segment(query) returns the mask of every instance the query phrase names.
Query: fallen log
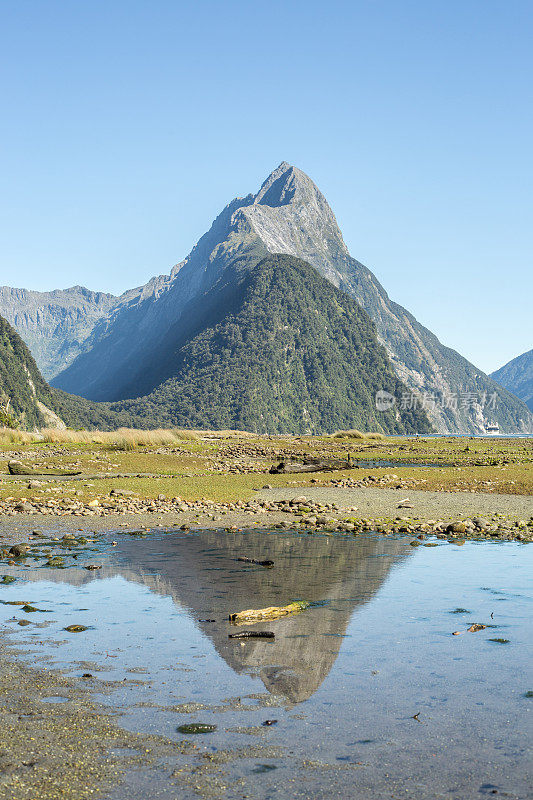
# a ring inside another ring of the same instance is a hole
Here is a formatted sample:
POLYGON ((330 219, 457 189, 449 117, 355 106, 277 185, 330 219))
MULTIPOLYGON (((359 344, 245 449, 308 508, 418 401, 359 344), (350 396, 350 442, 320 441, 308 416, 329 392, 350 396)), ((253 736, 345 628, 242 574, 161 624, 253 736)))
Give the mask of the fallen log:
POLYGON ((265 620, 274 620, 290 614, 301 612, 310 606, 310 603, 305 601, 295 601, 283 607, 277 607, 273 606, 261 609, 250 609, 235 613, 229 614, 229 620, 236 624, 252 624, 258 621, 265 620))
POLYGON ((259 560, 243 556, 237 558, 237 561, 254 564, 260 565, 264 567, 273 567, 275 563, 271 560, 259 560))
POLYGON ((40 472, 31 467, 25 466, 20 461, 14 460, 8 461, 8 470, 11 475, 22 476, 55 476, 62 477, 77 476, 82 473, 79 471, 74 472, 66 471, 54 471, 40 472))
POLYGON ((321 460, 307 459, 302 462, 280 462, 276 465, 272 466, 269 471, 270 474, 288 474, 299 473, 320 472, 350 469, 354 467, 351 459, 345 460, 321 460))
POLYGON ((275 633, 268 631, 245 631, 240 633, 229 634, 228 638, 233 639, 263 638, 271 639, 275 638, 275 633))

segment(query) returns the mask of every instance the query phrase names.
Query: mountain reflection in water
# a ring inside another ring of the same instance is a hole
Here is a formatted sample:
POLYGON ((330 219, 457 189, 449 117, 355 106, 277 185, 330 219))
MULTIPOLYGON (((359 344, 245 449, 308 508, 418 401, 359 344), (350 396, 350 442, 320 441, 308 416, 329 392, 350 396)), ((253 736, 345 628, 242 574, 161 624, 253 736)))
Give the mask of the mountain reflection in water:
POLYGON ((260 677, 268 691, 294 704, 304 701, 315 693, 330 671, 338 655, 345 632, 355 609, 372 598, 386 579, 393 565, 413 552, 406 542, 367 537, 307 536, 283 533, 231 533, 208 531, 194 534, 181 533, 142 537, 119 536, 118 545, 111 550, 105 548, 98 556, 103 568, 94 574, 78 569, 55 570, 41 569, 25 571, 24 578, 70 583, 78 585, 119 575, 127 580, 142 583, 158 594, 172 597, 174 602, 187 610, 203 634, 212 642, 218 653, 234 671, 260 677), (277 620, 237 628, 227 620, 231 612, 284 604, 298 598, 318 605, 303 612, 277 620), (273 630, 276 635, 274 640, 231 640, 227 635, 237 630, 273 630), (239 556, 274 560, 274 568, 268 568, 236 561, 239 556))

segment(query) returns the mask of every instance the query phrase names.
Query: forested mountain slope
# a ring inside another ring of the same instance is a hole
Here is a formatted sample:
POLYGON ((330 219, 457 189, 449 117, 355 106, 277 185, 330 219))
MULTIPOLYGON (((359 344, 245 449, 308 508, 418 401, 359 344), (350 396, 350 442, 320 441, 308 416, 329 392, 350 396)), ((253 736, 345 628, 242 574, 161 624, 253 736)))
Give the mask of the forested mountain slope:
POLYGON ((60 427, 115 428, 132 423, 132 418, 127 414, 118 414, 109 410, 105 407, 50 387, 43 378, 28 348, 19 335, 5 319, 0 316, 0 425, 18 425, 29 430, 41 427, 60 427))
POLYGON ((286 255, 269 256, 256 265, 242 264, 230 266, 207 293, 188 307, 181 320, 160 343, 159 359, 146 378, 147 385, 162 382, 146 397, 112 404, 111 408, 156 420, 159 425, 186 427, 237 428, 268 433, 320 433, 351 427, 394 433, 430 432, 431 426, 421 409, 401 409, 401 397, 407 390, 394 373, 385 350, 377 340, 374 324, 360 306, 306 263, 286 255), (376 410, 375 393, 385 390, 398 400, 389 411, 376 410))

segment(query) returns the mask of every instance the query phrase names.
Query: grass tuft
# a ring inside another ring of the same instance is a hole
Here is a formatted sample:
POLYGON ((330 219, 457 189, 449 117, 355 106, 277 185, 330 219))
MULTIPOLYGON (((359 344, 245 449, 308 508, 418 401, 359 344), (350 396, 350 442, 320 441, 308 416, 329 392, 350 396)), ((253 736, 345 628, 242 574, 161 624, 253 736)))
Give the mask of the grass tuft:
POLYGON ((27 432, 15 429, 6 428, 4 429, 0 429, 0 446, 4 445, 19 444, 25 444, 33 441, 35 437, 31 434, 27 432))
POLYGON ((357 429, 350 429, 348 430, 341 430, 337 431, 332 434, 332 438, 345 438, 358 439, 377 440, 381 440, 385 438, 384 434, 378 432, 374 432, 364 433, 357 429))

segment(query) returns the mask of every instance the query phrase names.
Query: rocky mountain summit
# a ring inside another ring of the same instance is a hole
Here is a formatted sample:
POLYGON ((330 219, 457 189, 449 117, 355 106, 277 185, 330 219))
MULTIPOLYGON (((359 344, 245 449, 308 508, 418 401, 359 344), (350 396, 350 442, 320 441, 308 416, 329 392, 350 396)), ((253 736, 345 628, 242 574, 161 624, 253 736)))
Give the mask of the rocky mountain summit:
POLYGON ((444 346, 405 309, 392 301, 372 272, 350 256, 334 215, 325 198, 310 178, 299 169, 283 162, 266 180, 256 194, 234 199, 220 214, 184 261, 175 266, 169 275, 153 279, 147 285, 112 300, 108 309, 91 326, 90 333, 79 344, 79 355, 53 379, 53 385, 95 400, 118 401, 147 395, 157 388, 159 376, 165 371, 162 363, 161 342, 177 337, 181 325, 186 326, 212 288, 230 266, 236 268, 257 264, 269 254, 287 254, 306 261, 332 283, 357 301, 375 323, 379 340, 385 347, 397 375, 406 386, 401 405, 424 407, 437 431, 484 433, 486 423, 496 421, 504 432, 527 431, 533 429, 533 417, 523 403, 454 351, 444 346))

